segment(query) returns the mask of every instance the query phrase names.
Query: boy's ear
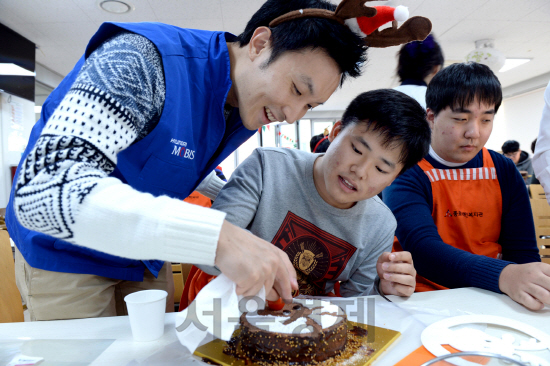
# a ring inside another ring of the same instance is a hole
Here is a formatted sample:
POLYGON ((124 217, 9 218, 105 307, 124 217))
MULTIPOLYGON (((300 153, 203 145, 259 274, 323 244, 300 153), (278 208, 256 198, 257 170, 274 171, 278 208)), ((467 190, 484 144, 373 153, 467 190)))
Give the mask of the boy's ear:
POLYGON ((435 119, 435 115, 433 111, 429 108, 427 108, 426 113, 426 118, 428 122, 431 129, 433 130, 435 119))
POLYGON ((433 67, 431 72, 430 74, 432 77, 436 75, 441 69, 441 65, 438 65, 433 67))
POLYGON ((255 59, 264 51, 270 48, 270 44, 271 30, 267 27, 264 26, 256 28, 253 34, 248 45, 248 54, 251 61, 255 59))
POLYGON ((334 124, 332 129, 328 136, 328 140, 332 143, 336 136, 342 131, 344 126, 343 125, 341 119, 334 124))

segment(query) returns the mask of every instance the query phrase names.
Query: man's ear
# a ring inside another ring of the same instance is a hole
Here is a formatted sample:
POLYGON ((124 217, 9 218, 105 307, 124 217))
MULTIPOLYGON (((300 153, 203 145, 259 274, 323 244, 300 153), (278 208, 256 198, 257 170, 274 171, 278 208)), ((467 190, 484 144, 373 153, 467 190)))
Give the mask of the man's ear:
POLYGON ((336 136, 342 131, 344 127, 341 120, 338 120, 333 126, 331 131, 328 136, 328 140, 332 143, 336 136))
POLYGON ((434 112, 429 108, 427 108, 427 111, 426 118, 428 122, 431 129, 433 130, 434 126, 435 118, 436 117, 434 112))
POLYGON ((248 45, 248 54, 251 61, 257 58, 260 54, 266 50, 270 49, 270 44, 271 30, 267 27, 264 26, 256 28, 253 34, 248 45))

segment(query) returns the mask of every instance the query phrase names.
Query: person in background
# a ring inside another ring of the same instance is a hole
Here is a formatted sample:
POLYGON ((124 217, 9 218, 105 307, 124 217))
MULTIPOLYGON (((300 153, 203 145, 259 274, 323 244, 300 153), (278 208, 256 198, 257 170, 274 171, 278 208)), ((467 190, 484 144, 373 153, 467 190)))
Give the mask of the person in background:
POLYGON ((536 141, 536 146, 532 164, 534 170, 534 174, 540 182, 546 194, 547 201, 550 205, 550 83, 549 83, 544 93, 544 106, 542 111, 542 115, 539 128, 539 134, 536 141))
POLYGON ((432 139, 429 153, 420 163, 397 178, 384 192, 384 201, 395 215, 397 221, 396 240, 393 249, 410 251, 418 273, 416 291, 427 291, 463 287, 476 287, 504 294, 533 311, 550 304, 550 264, 542 263, 537 245, 529 197, 522 178, 512 161, 500 154, 484 147, 493 129, 493 121, 502 100, 501 83, 487 66, 476 63, 463 63, 448 66, 436 75, 426 89, 427 118, 432 130, 432 139))
POLYGON ((235 283, 238 295, 253 295, 265 286, 268 298, 290 300, 292 287, 297 287, 294 270, 288 258, 280 249, 227 221, 223 212, 182 202, 195 188, 213 199, 224 184, 212 173, 215 167, 264 125, 279 121, 297 121, 310 109, 324 103, 347 78, 359 76, 366 57, 365 40, 343 23, 320 17, 280 18, 294 11, 312 8, 334 12, 337 6, 323 0, 267 0, 252 17, 242 34, 186 29, 159 23, 104 23, 90 41, 82 58, 47 99, 22 157, 11 193, 6 218, 9 232, 16 245, 16 276, 19 289, 27 304, 32 320, 70 319, 125 314, 124 294, 148 288, 169 289, 164 261, 215 265, 235 283), (275 18, 283 19, 280 24, 269 27, 275 18))
POLYGON ((442 50, 439 44, 432 33, 423 41, 416 41, 408 43, 402 46, 398 54, 398 63, 397 74, 401 83, 400 86, 393 88, 412 97, 416 100, 426 109, 425 93, 428 85, 432 79, 441 69, 444 63, 444 58, 442 50))
POLYGON ((534 174, 531 159, 526 151, 521 151, 519 142, 512 140, 508 140, 503 144, 501 148, 503 155, 507 157, 513 161, 516 167, 522 176, 526 184, 531 184, 534 174))
POLYGON ((322 153, 326 152, 326 151, 330 145, 329 134, 328 128, 326 128, 323 133, 316 135, 313 136, 310 141, 310 149, 312 153, 322 153))
MULTIPOLYGON (((386 294, 408 296, 413 292, 415 271, 408 252, 390 253, 396 222, 390 211, 376 195, 399 175, 415 164, 426 154, 430 139, 430 132, 423 108, 412 98, 389 88, 362 93, 351 102, 344 113, 341 121, 337 121, 329 135, 330 145, 325 154, 312 154, 297 150, 270 148, 258 148, 238 167, 212 206, 227 213, 227 220, 271 242, 286 253, 297 271, 300 287, 300 294, 316 296, 334 295, 347 297, 373 294, 379 290, 386 294)), ((181 303, 188 304, 212 276, 199 270, 194 276, 195 281, 186 285, 181 303)), ((213 275, 215 270, 201 267, 213 275)))
MULTIPOLYGON (((533 175, 532 175, 530 184, 540 184, 540 182, 537 178, 533 168, 533 175)), ((535 150, 537 139, 536 139, 532 141, 531 146, 531 150, 534 157, 535 151, 535 150)), ((533 159, 534 159, 533 157, 532 161, 533 163, 533 159)))

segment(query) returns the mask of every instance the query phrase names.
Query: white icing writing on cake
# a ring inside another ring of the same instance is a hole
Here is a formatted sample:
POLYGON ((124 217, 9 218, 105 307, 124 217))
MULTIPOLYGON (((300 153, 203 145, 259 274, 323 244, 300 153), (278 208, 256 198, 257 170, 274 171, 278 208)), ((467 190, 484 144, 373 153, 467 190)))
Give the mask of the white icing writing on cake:
MULTIPOLYGON (((251 324, 261 329, 272 332, 287 334, 304 334, 313 332, 313 327, 306 325, 307 318, 301 317, 288 324, 283 324, 290 319, 290 316, 258 315, 252 315, 249 313, 245 316, 251 324)), ((343 320, 343 317, 336 315, 340 314, 340 309, 337 305, 333 305, 329 302, 316 300, 314 304, 305 304, 301 302, 302 305, 309 308, 315 308, 308 317, 325 329, 343 320)))

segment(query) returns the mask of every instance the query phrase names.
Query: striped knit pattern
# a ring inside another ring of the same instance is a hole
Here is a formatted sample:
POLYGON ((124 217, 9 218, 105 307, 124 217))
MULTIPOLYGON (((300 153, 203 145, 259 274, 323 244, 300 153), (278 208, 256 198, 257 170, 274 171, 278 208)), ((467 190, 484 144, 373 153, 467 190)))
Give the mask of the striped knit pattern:
POLYGON ((479 168, 457 169, 432 169, 425 172, 431 182, 443 180, 485 180, 489 179, 493 180, 497 179, 496 171, 494 167, 490 168, 484 167, 479 168))

